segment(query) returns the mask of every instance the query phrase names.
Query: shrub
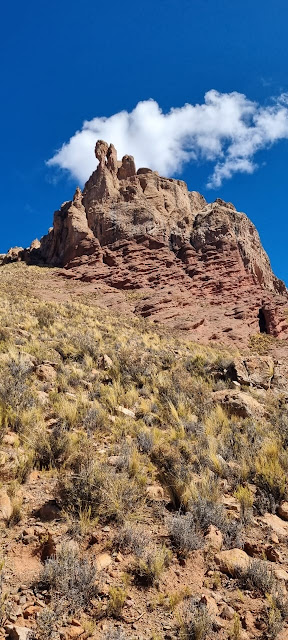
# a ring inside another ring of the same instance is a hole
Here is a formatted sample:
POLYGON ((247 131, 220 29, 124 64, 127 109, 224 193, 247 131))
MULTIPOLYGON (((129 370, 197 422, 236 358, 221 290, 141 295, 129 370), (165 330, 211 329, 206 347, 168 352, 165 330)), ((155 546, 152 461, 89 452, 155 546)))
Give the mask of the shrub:
POLYGON ((21 521, 22 513, 22 501, 23 500, 14 498, 12 501, 12 512, 7 523, 9 527, 13 526, 17 524, 21 521))
POLYGON ((275 585, 275 579, 273 574, 266 562, 258 559, 252 559, 247 570, 239 570, 239 575, 241 583, 243 588, 248 589, 253 589, 259 592, 264 595, 273 592, 275 585))
POLYGON ((95 584, 96 570, 93 564, 80 556, 79 550, 76 546, 67 543, 61 546, 55 557, 49 558, 46 562, 41 575, 41 581, 47 589, 51 591, 55 601, 59 604, 61 609, 69 611, 72 614, 81 609, 86 607, 92 597, 96 594, 97 590, 95 584))
POLYGON ((272 597, 268 595, 264 612, 264 619, 266 626, 265 638, 273 640, 276 638, 282 629, 283 625, 283 621, 284 616, 282 615, 281 610, 277 607, 277 603, 272 597))
POLYGON ((49 327, 54 323, 56 316, 57 312, 52 306, 47 304, 48 303, 45 303, 41 305, 35 310, 35 314, 37 318, 38 324, 40 329, 48 328, 49 327))
POLYGON ((208 637, 211 637, 212 627, 212 620, 209 614, 206 604, 201 602, 201 600, 191 598, 184 608, 180 629, 180 636, 181 640, 203 640, 208 637))
POLYGON ((200 532, 196 530, 195 521, 193 516, 190 512, 182 516, 179 512, 178 514, 170 518, 168 522, 168 528, 170 537, 173 545, 179 553, 180 555, 185 556, 191 551, 201 548, 203 545, 203 537, 200 532))
POLYGON ((157 465, 162 484, 166 485, 171 497, 171 501, 176 509, 180 509, 183 505, 187 506, 189 494, 189 488, 191 481, 191 465, 182 453, 177 448, 166 443, 155 446, 151 452, 151 460, 157 465))
POLYGON ((240 515, 244 521, 248 521, 251 517, 252 508, 253 504, 253 495, 249 488, 243 486, 239 486, 234 494, 235 498, 239 501, 240 505, 240 515))
POLYGON ((61 465, 68 457, 70 453, 70 443, 69 436, 63 424, 59 421, 52 430, 51 432, 45 431, 43 428, 36 431, 32 441, 32 445, 34 450, 34 463, 37 468, 44 469, 49 469, 49 468, 61 465))
POLYGON ((169 552, 165 546, 160 547, 152 546, 142 550, 139 556, 136 560, 133 566, 133 571, 136 578, 142 585, 148 586, 158 582, 160 577, 164 570, 169 565, 171 558, 171 552, 169 552))
POLYGON ((286 474, 281 464, 281 460, 280 451, 277 443, 272 443, 263 448, 256 460, 256 481, 259 486, 267 492, 270 492, 276 501, 279 501, 285 497, 287 484, 286 474))
POLYGON ((122 551, 129 553, 133 553, 138 556, 140 556, 144 549, 149 543, 150 539, 148 535, 146 535, 142 528, 138 527, 131 523, 127 522, 118 530, 114 540, 114 545, 122 551))
POLYGON ((222 532, 224 539, 224 545, 229 548, 242 546, 241 537, 241 523, 235 520, 228 520, 225 509, 222 505, 213 503, 206 499, 199 497, 189 506, 194 519, 196 528, 204 533, 205 533, 211 524, 218 528, 222 532))
POLYGON ((127 636, 126 633, 123 628, 119 627, 115 628, 110 628, 106 631, 105 632, 103 636, 103 640, 127 640, 127 636))
POLYGON ((113 617, 120 618, 122 613, 123 608, 126 601, 127 591, 123 588, 119 586, 117 587, 110 587, 109 592, 108 614, 113 617))
POLYGON ((107 428, 107 418, 106 414, 104 410, 100 408, 93 407, 88 410, 83 421, 83 428, 89 433, 97 431, 105 431, 107 428))
POLYGON ((138 432, 137 437, 137 442, 139 450, 144 453, 150 453, 150 452, 153 448, 154 444, 154 440, 153 433, 147 430, 142 429, 142 430, 138 432))
POLYGON ((231 640, 241 640, 241 631, 242 627, 239 614, 235 612, 234 617, 232 629, 231 640))
POLYGON ((18 457, 18 464, 15 470, 15 477, 21 484, 25 483, 29 475, 33 468, 34 462, 34 452, 28 450, 18 457))
POLYGON ((56 612, 48 608, 44 608, 39 614, 37 618, 37 636, 38 640, 51 640, 57 636, 56 632, 57 616, 56 612))
POLYGON ((125 472, 118 473, 113 469, 104 464, 100 465, 93 461, 86 461, 81 466, 79 471, 71 472, 67 474, 61 474, 58 485, 58 491, 64 507, 75 516, 79 517, 80 513, 87 512, 89 509, 92 518, 98 515, 105 521, 114 520, 118 522, 124 522, 128 514, 133 512, 140 507, 144 498, 143 488, 138 485, 135 479, 131 479, 125 472))
POLYGON ((33 368, 30 361, 19 355, 17 357, 11 356, 6 363, 6 365, 3 369, 0 387, 0 394, 1 416, 2 423, 17 431, 21 431, 21 413, 35 404, 35 400, 33 396, 29 382, 29 376, 33 368))

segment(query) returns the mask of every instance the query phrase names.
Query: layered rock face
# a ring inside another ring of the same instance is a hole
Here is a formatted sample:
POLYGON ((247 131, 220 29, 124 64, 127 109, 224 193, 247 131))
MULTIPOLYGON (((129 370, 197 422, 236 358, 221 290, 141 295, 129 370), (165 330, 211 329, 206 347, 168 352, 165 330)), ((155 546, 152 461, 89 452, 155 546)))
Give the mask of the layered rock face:
POLYGON ((78 188, 72 201, 63 204, 60 210, 55 212, 53 227, 46 236, 27 250, 18 250, 16 257, 34 263, 63 267, 65 277, 94 283, 97 288, 130 290, 135 292, 133 310, 137 314, 191 333, 194 339, 224 341, 246 341, 251 334, 261 332, 282 338, 288 337, 287 307, 287 291, 283 282, 275 278, 255 227, 245 214, 237 212, 234 206, 219 199, 209 205, 198 192, 189 192, 184 181, 164 178, 147 168, 141 168, 136 171, 134 160, 131 156, 125 156, 120 163, 113 145, 98 140, 94 151, 99 164, 87 182, 82 193, 78 188))

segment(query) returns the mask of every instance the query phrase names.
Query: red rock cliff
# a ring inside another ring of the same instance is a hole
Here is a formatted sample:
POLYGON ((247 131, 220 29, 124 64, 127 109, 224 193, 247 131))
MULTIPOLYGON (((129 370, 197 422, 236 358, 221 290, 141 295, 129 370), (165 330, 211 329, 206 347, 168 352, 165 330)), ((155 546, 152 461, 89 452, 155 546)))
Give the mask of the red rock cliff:
POLYGON ((118 163, 115 147, 103 141, 97 141, 94 154, 100 163, 87 182, 82 193, 78 187, 72 201, 65 203, 54 215, 53 227, 39 244, 17 254, 25 260, 65 268, 65 276, 104 285, 111 289, 138 290, 139 295, 135 296, 134 313, 192 332, 194 338, 209 340, 245 341, 249 335, 259 331, 284 338, 288 337, 288 325, 286 318, 287 293, 284 283, 274 276, 267 256, 262 247, 256 228, 244 213, 237 212, 234 206, 219 199, 209 205, 198 192, 189 192, 184 181, 164 178, 147 168, 141 168, 136 172, 134 159, 127 155, 118 163))

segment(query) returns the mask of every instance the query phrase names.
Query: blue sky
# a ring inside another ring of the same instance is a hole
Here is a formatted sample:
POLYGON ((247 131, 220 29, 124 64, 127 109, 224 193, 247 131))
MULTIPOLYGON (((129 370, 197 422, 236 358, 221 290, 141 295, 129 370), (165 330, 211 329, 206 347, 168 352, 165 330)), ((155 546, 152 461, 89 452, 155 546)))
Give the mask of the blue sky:
MULTIPOLYGON (((4 62, 1 80, 1 194, 2 214, 0 251, 4 252, 12 245, 28 246, 33 238, 42 236, 52 224, 53 213, 62 202, 71 198, 79 179, 73 174, 45 164, 82 126, 83 121, 104 116, 108 118, 124 110, 132 113, 139 101, 155 100, 162 111, 156 123, 158 142, 157 162, 165 168, 157 122, 163 123, 170 136, 172 120, 162 119, 171 109, 185 105, 205 105, 205 94, 214 89, 220 96, 234 92, 246 95, 244 105, 254 103, 253 118, 261 118, 263 113, 277 119, 279 115, 274 109, 287 110, 288 66, 287 28, 288 8, 286 0, 240 0, 146 0, 140 4, 130 0, 102 2, 64 0, 21 3, 17 0, 2 9, 1 57, 4 62)), ((231 177, 208 189, 207 184, 217 164, 223 165, 230 153, 234 135, 222 147, 218 156, 211 159, 199 142, 195 158, 171 168, 170 173, 187 181, 189 188, 201 191, 210 202, 217 197, 233 202, 239 211, 245 211, 257 226, 264 246, 270 257, 276 275, 288 282, 288 268, 286 258, 287 230, 287 164, 288 142, 286 133, 280 134, 273 145, 266 132, 264 139, 248 161, 251 165, 250 173, 232 171, 231 177)), ((153 137, 147 142, 139 141, 139 157, 153 158, 153 137)), ((186 113, 181 111, 179 122, 181 126, 186 113)), ((236 109, 240 100, 237 96, 233 104, 236 109)), ((80 156, 79 176, 84 163, 80 156)), ((194 143, 190 143, 189 152, 191 158, 194 143)), ((185 152, 185 142, 177 148, 185 152)), ((205 112, 200 125, 205 127, 205 112)), ((131 127, 129 144, 133 145, 131 127)), ((126 120, 133 124, 133 115, 126 120)))

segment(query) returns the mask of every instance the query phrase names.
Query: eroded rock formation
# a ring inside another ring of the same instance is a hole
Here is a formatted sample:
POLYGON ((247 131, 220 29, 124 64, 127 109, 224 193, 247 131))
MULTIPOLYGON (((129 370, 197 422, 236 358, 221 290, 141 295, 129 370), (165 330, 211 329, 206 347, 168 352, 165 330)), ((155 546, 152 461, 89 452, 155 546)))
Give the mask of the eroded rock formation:
POLYGON ((102 284, 112 289, 136 290, 134 313, 192 333, 194 339, 223 341, 246 341, 250 335, 259 332, 282 338, 288 337, 287 307, 287 291, 283 282, 274 277, 267 255, 262 247, 256 228, 244 213, 239 213, 232 204, 219 199, 209 205, 198 192, 189 192, 184 181, 160 177, 158 173, 146 168, 136 169, 133 157, 126 155, 118 162, 116 148, 101 140, 96 143, 95 154, 99 164, 85 185, 83 193, 78 187, 72 201, 65 203, 54 215, 53 229, 30 249, 7 253, 6 260, 23 259, 27 262, 62 267, 66 277, 102 284))

